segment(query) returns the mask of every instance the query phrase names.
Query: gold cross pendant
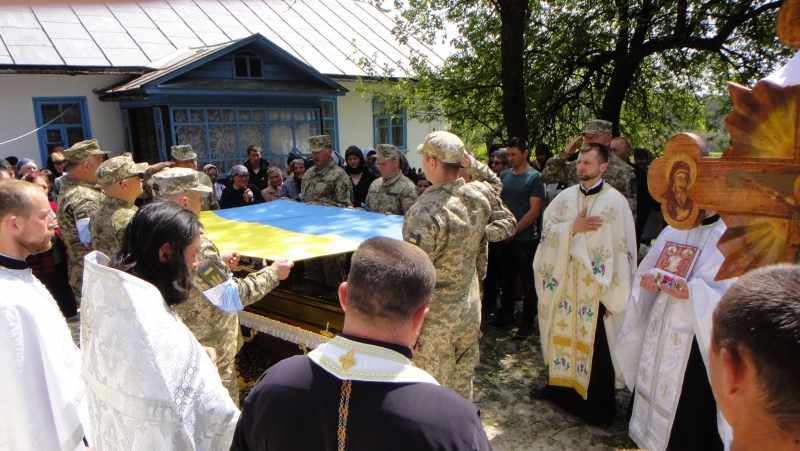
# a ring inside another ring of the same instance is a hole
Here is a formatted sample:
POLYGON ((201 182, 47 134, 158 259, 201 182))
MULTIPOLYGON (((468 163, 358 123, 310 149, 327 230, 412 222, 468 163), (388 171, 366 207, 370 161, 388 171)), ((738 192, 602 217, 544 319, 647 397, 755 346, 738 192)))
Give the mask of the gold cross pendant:
POLYGON ((356 361, 354 358, 354 351, 350 350, 347 354, 339 357, 343 369, 346 370, 356 365, 356 361))

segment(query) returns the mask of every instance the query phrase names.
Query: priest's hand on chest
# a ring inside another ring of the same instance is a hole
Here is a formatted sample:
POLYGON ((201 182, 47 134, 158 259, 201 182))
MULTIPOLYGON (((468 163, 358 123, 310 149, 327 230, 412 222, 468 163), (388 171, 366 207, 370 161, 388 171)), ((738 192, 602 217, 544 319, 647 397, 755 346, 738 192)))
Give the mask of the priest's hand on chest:
POLYGON ((593 216, 587 217, 587 211, 584 207, 584 209, 579 215, 573 222, 573 233, 582 233, 595 231, 599 229, 603 225, 603 221, 602 217, 598 216, 593 216))

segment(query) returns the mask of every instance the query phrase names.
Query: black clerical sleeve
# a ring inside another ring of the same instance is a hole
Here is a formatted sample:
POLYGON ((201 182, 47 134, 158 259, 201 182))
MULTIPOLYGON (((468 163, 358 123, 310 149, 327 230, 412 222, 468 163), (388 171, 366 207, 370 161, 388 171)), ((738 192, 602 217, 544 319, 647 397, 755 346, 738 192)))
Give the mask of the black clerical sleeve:
MULTIPOLYGON (((430 383, 393 383, 353 381, 347 423, 345 448, 349 451, 408 451, 444 450, 455 451, 492 450, 479 418, 477 408, 451 390, 430 383)), ((320 450, 325 451, 337 451, 337 432, 342 382, 305 356, 297 356, 280 362, 266 371, 244 403, 231 448, 232 451, 320 450)))

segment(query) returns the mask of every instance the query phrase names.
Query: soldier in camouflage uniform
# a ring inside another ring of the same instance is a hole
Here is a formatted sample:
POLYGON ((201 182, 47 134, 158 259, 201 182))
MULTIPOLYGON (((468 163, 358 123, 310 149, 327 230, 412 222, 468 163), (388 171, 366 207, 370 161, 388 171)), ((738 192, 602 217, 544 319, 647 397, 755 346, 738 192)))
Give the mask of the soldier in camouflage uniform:
POLYGON ((213 191, 213 185, 209 177, 205 172, 196 170, 198 166, 197 159, 197 155, 192 149, 191 145, 179 145, 171 147, 171 151, 172 159, 175 163, 174 168, 187 168, 192 169, 198 172, 202 184, 212 189, 210 193, 203 193, 204 203, 202 209, 203 211, 214 210, 219 210, 220 206, 213 191))
MULTIPOLYGON (((241 279, 232 276, 232 269, 236 267, 239 257, 238 252, 220 254, 214 243, 201 234, 201 245, 198 254, 199 264, 188 300, 171 307, 203 346, 214 348, 218 357, 217 366, 223 385, 228 389, 233 401, 239 406, 239 390, 235 366, 235 357, 243 344, 237 311, 226 311, 212 303, 213 294, 207 291, 222 284, 229 284, 229 288, 241 303, 240 309, 261 299, 287 277, 293 263, 287 260, 276 261, 272 265, 241 279)), ((153 176, 154 195, 158 198, 166 198, 188 208, 196 214, 200 215, 201 195, 209 192, 209 188, 200 182, 198 171, 183 168, 165 170, 153 176)))
POLYGON ((479 286, 476 265, 479 253, 484 251, 483 237, 490 241, 499 241, 513 235, 516 223, 510 212, 494 212, 490 202, 479 189, 457 177, 464 151, 463 143, 457 136, 447 132, 439 131, 428 135, 417 151, 423 155, 423 170, 433 185, 425 191, 405 215, 402 231, 403 239, 422 248, 429 256, 435 267, 437 279, 428 314, 418 341, 419 349, 414 358, 415 364, 435 377, 439 383, 454 390, 466 398, 472 400, 472 380, 474 369, 479 360, 480 310, 479 286))
MULTIPOLYGON (((302 183, 301 194, 301 201, 307 204, 339 207, 344 208, 351 207, 353 201, 352 182, 346 172, 335 164, 331 157, 333 149, 328 135, 319 135, 308 138, 311 155, 314 166, 305 172, 302 183)), ((305 260, 306 275, 308 279, 335 286, 345 280, 344 274, 345 260, 344 254, 305 260)))
POLYGON ((119 156, 110 159, 100 165, 96 172, 99 183, 102 187, 106 197, 102 201, 99 209, 92 215, 89 226, 92 248, 112 258, 119 252, 125 231, 133 216, 139 210, 134 204, 135 200, 143 191, 142 180, 144 175, 130 157, 124 156, 119 156))
POLYGON ((400 170, 400 154, 398 148, 390 144, 379 144, 377 150, 377 162, 382 176, 375 180, 370 186, 366 200, 366 204, 371 212, 404 215, 418 198, 416 187, 400 170))
MULTIPOLYGON (((593 120, 587 122, 585 130, 578 137, 568 144, 566 148, 548 161, 541 175, 541 179, 545 184, 558 183, 564 183, 570 186, 577 185, 580 181, 577 174, 575 161, 569 161, 570 157, 580 148, 581 140, 588 144, 594 142, 600 143, 610 148, 613 124, 603 120, 593 120)), ((608 169, 603 175, 603 180, 625 196, 635 217, 637 210, 637 195, 638 187, 633 168, 628 164, 610 152, 608 162, 608 169)))
POLYGON ((67 247, 69 256, 68 267, 69 281, 79 306, 81 299, 81 289, 83 277, 83 257, 92 251, 88 237, 89 233, 88 229, 90 218, 100 206, 104 196, 98 183, 96 171, 103 161, 103 156, 108 153, 100 149, 96 140, 87 140, 75 144, 64 152, 65 158, 65 169, 68 173, 59 193, 58 201, 57 218, 62 238, 67 247))
POLYGON ((333 150, 329 136, 325 135, 308 137, 311 156, 314 166, 307 171, 303 178, 301 193, 302 202, 309 204, 340 207, 344 208, 352 206, 353 195, 352 190, 352 183, 346 172, 334 163, 331 156, 333 150))

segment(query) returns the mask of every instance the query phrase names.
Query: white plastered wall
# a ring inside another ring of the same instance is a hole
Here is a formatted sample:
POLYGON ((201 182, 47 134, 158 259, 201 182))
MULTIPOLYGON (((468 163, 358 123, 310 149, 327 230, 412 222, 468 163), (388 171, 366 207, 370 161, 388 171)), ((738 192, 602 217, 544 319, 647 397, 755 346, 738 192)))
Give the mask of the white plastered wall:
MULTIPOLYGON (((374 136, 372 102, 372 94, 367 94, 363 98, 357 90, 358 84, 354 82, 338 82, 350 91, 345 96, 337 98, 337 103, 339 142, 341 149, 336 149, 342 153, 347 147, 354 144, 360 148, 374 147, 374 136)), ((417 145, 423 142, 428 133, 437 130, 441 130, 445 127, 442 122, 421 123, 410 118, 407 122, 407 145, 408 151, 406 155, 412 167, 421 168, 422 158, 416 151, 417 145)))
MULTIPOLYGON (((110 152, 112 156, 125 152, 125 142, 121 111, 117 102, 101 102, 92 90, 105 88, 127 78, 123 75, 54 75, 4 74, 0 77, 0 143, 37 129, 33 103, 33 97, 86 97, 91 138, 98 139, 101 148, 110 152)), ((41 159, 38 133, 33 133, 25 137, 0 146, 0 158, 12 155, 18 158, 32 158, 41 168, 45 163, 41 159)))

